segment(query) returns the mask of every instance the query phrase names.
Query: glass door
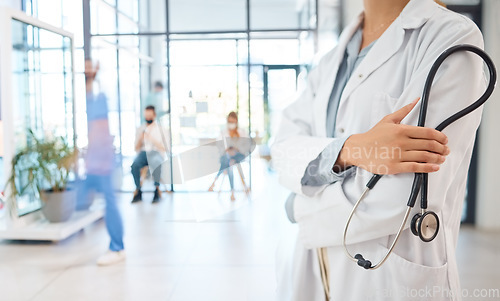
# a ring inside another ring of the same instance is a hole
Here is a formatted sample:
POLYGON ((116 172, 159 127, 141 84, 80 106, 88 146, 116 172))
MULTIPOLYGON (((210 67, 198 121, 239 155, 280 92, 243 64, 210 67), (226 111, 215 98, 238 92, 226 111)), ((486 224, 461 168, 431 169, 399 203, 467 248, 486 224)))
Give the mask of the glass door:
MULTIPOLYGON (((248 100, 247 67, 240 65, 246 57, 244 41, 235 38, 224 40, 172 40, 171 45, 171 84, 172 128, 173 181, 175 190, 193 192, 207 191, 211 185, 220 167, 221 154, 215 150, 225 132, 227 115, 232 111, 238 113, 238 125, 247 137, 249 130, 248 116, 249 112, 248 100)), ((240 165, 241 178, 249 179, 249 165, 245 162, 240 165)), ((239 182, 235 181, 235 190, 243 190, 239 182)), ((230 190, 226 179, 226 185, 220 186, 223 191, 230 190)))
POLYGON ((262 113, 264 127, 264 131, 261 144, 265 147, 272 141, 279 127, 282 110, 293 101, 297 90, 297 81, 300 70, 300 65, 264 65, 263 68, 263 115, 262 113))

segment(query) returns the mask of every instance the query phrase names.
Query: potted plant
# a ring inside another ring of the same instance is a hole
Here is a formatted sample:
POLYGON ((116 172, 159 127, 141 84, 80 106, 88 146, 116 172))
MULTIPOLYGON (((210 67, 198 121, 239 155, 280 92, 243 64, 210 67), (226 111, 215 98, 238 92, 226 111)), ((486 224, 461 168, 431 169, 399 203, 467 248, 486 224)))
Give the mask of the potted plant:
POLYGON ((22 196, 26 194, 33 194, 42 200, 42 212, 49 221, 54 222, 64 222, 70 218, 75 209, 76 203, 76 194, 74 190, 68 189, 68 181, 71 173, 75 167, 78 154, 76 148, 70 146, 65 138, 61 137, 57 137, 41 139, 37 138, 33 131, 29 130, 28 140, 25 146, 18 151, 12 160, 11 174, 7 184, 10 188, 11 199, 17 196, 22 196))

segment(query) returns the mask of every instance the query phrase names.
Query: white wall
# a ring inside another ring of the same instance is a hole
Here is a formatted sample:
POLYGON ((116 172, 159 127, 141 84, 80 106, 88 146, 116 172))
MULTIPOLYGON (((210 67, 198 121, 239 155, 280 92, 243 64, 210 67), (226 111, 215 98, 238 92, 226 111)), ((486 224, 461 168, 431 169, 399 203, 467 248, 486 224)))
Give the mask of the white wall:
MULTIPOLYGON (((480 133, 479 147, 480 149, 478 156, 479 162, 477 196, 477 208, 476 221, 478 227, 486 229, 500 229, 500 191, 498 190, 500 177, 500 157, 499 153, 500 147, 500 118, 497 117, 500 110, 500 88, 497 82, 496 90, 489 101, 485 105, 480 133)), ((485 40, 485 46, 486 50, 496 64, 498 70, 500 70, 500 20, 498 17, 500 13, 500 1, 496 0, 483 0, 483 32, 485 40)))

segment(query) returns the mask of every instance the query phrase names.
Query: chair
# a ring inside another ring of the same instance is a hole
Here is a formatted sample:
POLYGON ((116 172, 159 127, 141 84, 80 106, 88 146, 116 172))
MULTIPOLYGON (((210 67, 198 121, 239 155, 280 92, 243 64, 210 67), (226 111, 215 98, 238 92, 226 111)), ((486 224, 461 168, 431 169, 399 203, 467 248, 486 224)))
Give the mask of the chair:
MULTIPOLYGON (((232 165, 237 168, 238 173, 246 194, 249 195, 250 191, 250 189, 246 184, 244 177, 243 171, 240 163, 236 163, 236 164, 232 165)), ((223 175, 222 173, 221 185, 220 185, 218 193, 221 193, 223 184, 226 176, 227 174, 227 170, 224 170, 223 175)))

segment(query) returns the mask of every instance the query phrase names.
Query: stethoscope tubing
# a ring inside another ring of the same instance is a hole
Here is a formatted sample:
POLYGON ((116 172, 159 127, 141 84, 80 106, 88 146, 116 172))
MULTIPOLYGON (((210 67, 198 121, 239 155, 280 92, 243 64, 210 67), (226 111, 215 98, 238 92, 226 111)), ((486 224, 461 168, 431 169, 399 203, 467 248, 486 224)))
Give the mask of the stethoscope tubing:
MULTIPOLYGON (((389 248, 387 254, 376 264, 369 268, 373 270, 377 269, 387 260, 399 239, 410 214, 412 208, 408 207, 405 214, 404 218, 394 239, 393 242, 389 248)), ((367 186, 361 196, 355 204, 348 218, 348 220, 345 226, 343 234, 343 245, 346 246, 347 229, 354 214, 357 208, 363 199, 370 189, 367 186)), ((359 260, 352 256, 346 247, 344 247, 344 251, 346 254, 352 261, 356 262, 359 260)))
MULTIPOLYGON (((483 59, 489 70, 489 83, 486 90, 481 97, 472 104, 452 115, 440 123, 435 129, 441 131, 454 122, 476 110, 488 100, 495 88, 497 77, 496 69, 492 60, 483 50, 475 46, 463 44, 451 47, 444 51, 436 60, 433 64, 430 70, 425 83, 422 96, 419 117, 417 125, 422 127, 425 126, 425 121, 427 113, 428 102, 433 81, 441 64, 452 54, 460 51, 471 52, 476 54, 483 59)), ((373 270, 380 267, 387 259, 392 252, 407 222, 411 210, 414 206, 420 191, 421 199, 421 205, 422 215, 427 207, 428 173, 415 173, 410 195, 407 205, 407 209, 405 215, 397 233, 386 255, 377 264, 364 268, 373 270)), ((366 185, 365 189, 353 207, 345 225, 343 235, 343 244, 346 255, 352 260, 359 263, 359 258, 356 258, 359 254, 352 256, 347 247, 346 239, 349 226, 356 210, 361 202, 367 194, 377 183, 383 176, 375 173, 366 185)))

